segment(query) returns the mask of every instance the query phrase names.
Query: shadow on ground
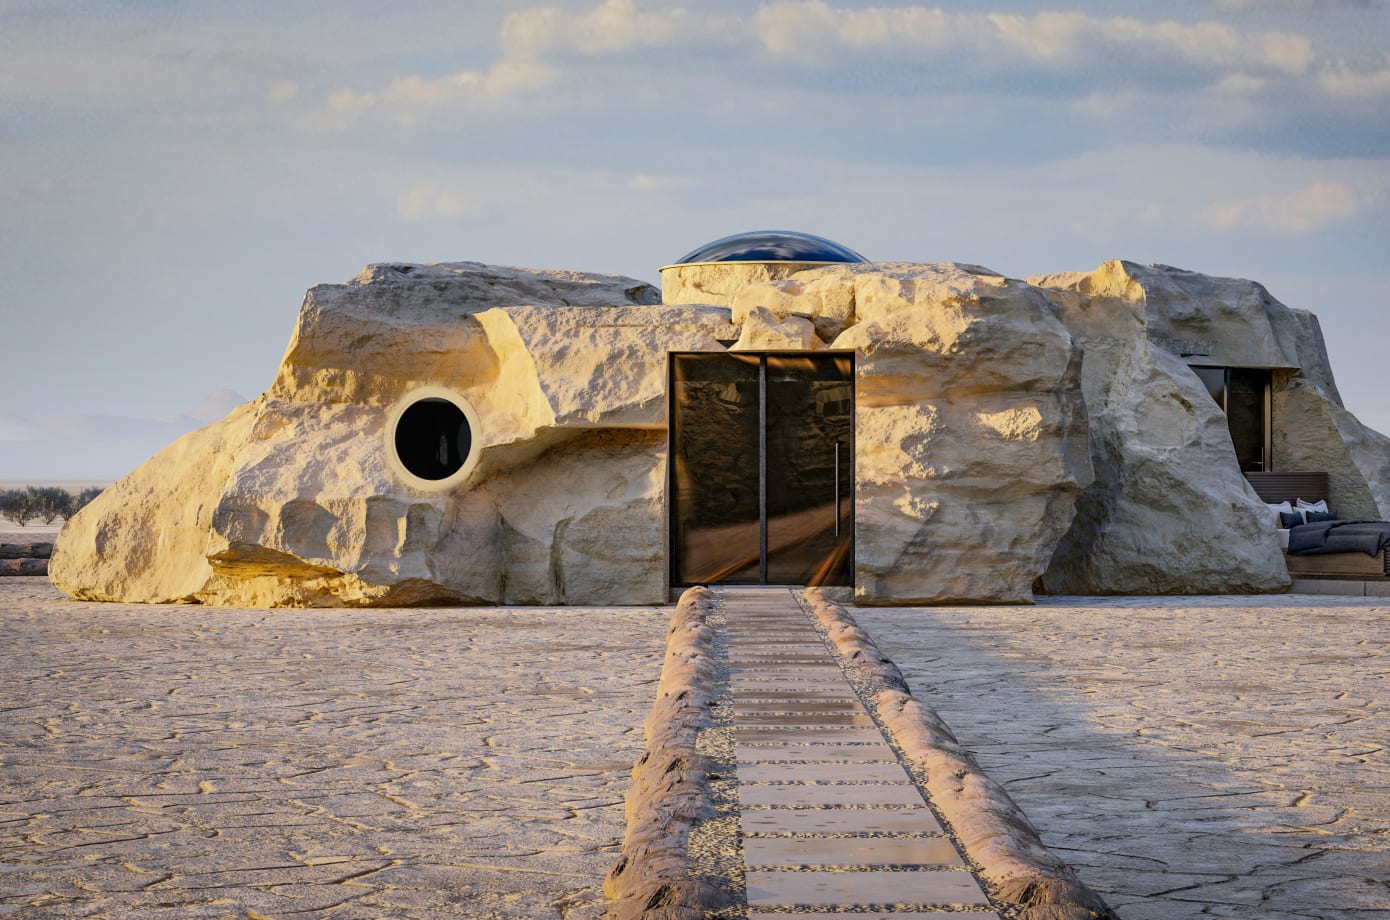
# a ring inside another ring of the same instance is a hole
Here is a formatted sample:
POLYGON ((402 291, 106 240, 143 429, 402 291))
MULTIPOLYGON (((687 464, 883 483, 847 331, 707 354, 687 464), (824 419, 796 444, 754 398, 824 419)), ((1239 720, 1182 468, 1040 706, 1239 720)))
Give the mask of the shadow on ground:
POLYGON ((1052 847, 1127 920, 1211 916, 1273 920, 1390 916, 1390 719, 1384 707, 1390 698, 1390 606, 1367 599, 1267 598, 1052 598, 1036 607, 854 609, 853 614, 904 672, 917 696, 937 709, 990 775, 1007 787, 1052 847))

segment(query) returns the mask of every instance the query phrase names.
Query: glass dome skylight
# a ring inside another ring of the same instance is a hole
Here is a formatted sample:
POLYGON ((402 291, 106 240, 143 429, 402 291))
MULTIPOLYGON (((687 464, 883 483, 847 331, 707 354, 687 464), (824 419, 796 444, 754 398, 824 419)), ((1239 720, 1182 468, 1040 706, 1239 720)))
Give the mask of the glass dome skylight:
POLYGON ((869 261, 857 252, 830 240, 810 234, 787 231, 754 231, 727 236, 699 247, 677 261, 675 265, 714 262, 766 262, 779 261, 821 263, 861 263, 869 261))

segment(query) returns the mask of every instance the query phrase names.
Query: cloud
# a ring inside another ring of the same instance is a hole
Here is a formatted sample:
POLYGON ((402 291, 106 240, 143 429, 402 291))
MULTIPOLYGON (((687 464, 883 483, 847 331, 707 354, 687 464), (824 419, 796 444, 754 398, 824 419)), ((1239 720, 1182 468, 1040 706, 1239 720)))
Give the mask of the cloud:
POLYGON ((1255 12, 1266 13, 1272 10, 1281 9, 1296 12, 1333 12, 1344 9, 1371 9, 1386 6, 1390 0, 1215 0, 1215 5, 1220 8, 1236 12, 1255 12))
POLYGON ((532 61, 503 60, 486 70, 467 69, 433 79, 418 75, 398 76, 382 89, 375 91, 338 90, 329 96, 326 107, 311 119, 317 127, 340 131, 370 115, 379 114, 401 125, 414 125, 451 106, 474 104, 498 104, 548 85, 557 77, 557 71, 550 66, 532 61))
MULTIPOLYGON (((1304 122, 1355 125, 1358 151, 1371 150, 1386 133, 1367 120, 1364 103, 1390 97, 1390 58, 1353 65, 1335 62, 1315 48, 1312 25, 1287 31, 1248 29, 1231 13, 1224 21, 1101 15, 1077 10, 1030 13, 963 11, 924 4, 861 6, 830 0, 771 0, 738 17, 691 4, 639 6, 637 0, 591 0, 586 3, 515 8, 473 52, 495 57, 446 74, 404 73, 375 88, 339 88, 306 123, 331 131, 384 120, 399 126, 444 125, 441 116, 479 113, 518 123, 542 111, 562 117, 617 108, 649 108, 676 97, 728 121, 731 93, 741 106, 774 108, 771 96, 796 93, 813 105, 832 97, 930 99, 940 109, 956 100, 1028 105, 1041 98, 1069 99, 1095 113, 1142 98, 1180 117, 1164 124, 1167 138, 1242 139, 1292 150, 1313 149, 1328 132, 1284 130, 1304 122), (757 84, 757 99, 742 90, 757 84), (1194 105, 1192 92, 1207 93, 1194 105)), ((1144 121, 1142 113, 1122 110, 1100 129, 1144 121)), ((1096 131, 1096 115, 1075 126, 1096 131)))
POLYGON ((727 26, 736 21, 727 17, 705 16, 679 7, 655 10, 639 10, 634 0, 603 0, 586 13, 572 14, 552 6, 515 12, 505 18, 501 31, 501 43, 504 56, 515 59, 536 59, 560 50, 589 55, 607 54, 642 47, 664 47, 684 42, 720 41, 731 34, 727 26))
POLYGON ((763 47, 770 53, 816 63, 835 59, 826 53, 836 49, 865 53, 889 51, 906 55, 947 52, 1005 67, 1022 62, 1070 70, 1092 69, 1101 59, 1123 64, 1122 56, 1147 58, 1220 72, 1243 68, 1297 75, 1306 71, 1313 61, 1312 45, 1305 36, 1284 32, 1247 33, 1211 20, 1188 25, 1171 20, 1150 21, 1124 17, 1101 18, 1078 12, 1043 12, 1032 15, 997 13, 956 13, 925 6, 879 7, 856 9, 831 6, 823 0, 789 1, 762 6, 755 18, 756 30, 763 47))
POLYGON ((1372 66, 1358 68, 1343 62, 1328 65, 1319 74, 1318 81, 1321 88, 1330 96, 1351 99, 1375 99, 1381 97, 1390 97, 1390 53, 1383 60, 1372 66))
POLYGON ((1224 231, 1247 229, 1285 233, 1302 233, 1317 229, 1350 216, 1358 210, 1357 198, 1347 185, 1335 182, 1316 182, 1298 191, 1281 196, 1267 195, 1238 199, 1224 199, 1213 202, 1201 211, 1200 217, 1203 223, 1214 229, 1224 231))
POLYGON ((427 183, 418 185, 406 191, 398 198, 397 207, 398 216, 405 221, 478 219, 487 215, 488 207, 475 196, 443 185, 427 183))

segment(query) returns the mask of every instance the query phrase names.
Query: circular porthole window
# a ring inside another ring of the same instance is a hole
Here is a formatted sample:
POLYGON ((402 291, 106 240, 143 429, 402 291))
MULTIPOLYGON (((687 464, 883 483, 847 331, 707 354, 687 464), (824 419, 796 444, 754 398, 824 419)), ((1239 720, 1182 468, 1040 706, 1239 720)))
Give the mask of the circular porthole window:
POLYGON ((480 438, 476 412, 463 396, 441 387, 428 387, 411 392, 392 409, 387 426, 387 454, 393 471, 410 486, 427 491, 442 491, 450 489, 462 482, 476 465, 480 438))

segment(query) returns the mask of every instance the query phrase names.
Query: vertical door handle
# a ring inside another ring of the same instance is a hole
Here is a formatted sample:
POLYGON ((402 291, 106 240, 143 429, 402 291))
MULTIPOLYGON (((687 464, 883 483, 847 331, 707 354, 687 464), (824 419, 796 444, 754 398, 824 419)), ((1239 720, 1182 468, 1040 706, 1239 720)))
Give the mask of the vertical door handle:
POLYGON ((840 534, 840 455, 841 441, 836 440, 834 446, 834 514, 835 518, 834 529, 834 536, 838 538, 840 534))

